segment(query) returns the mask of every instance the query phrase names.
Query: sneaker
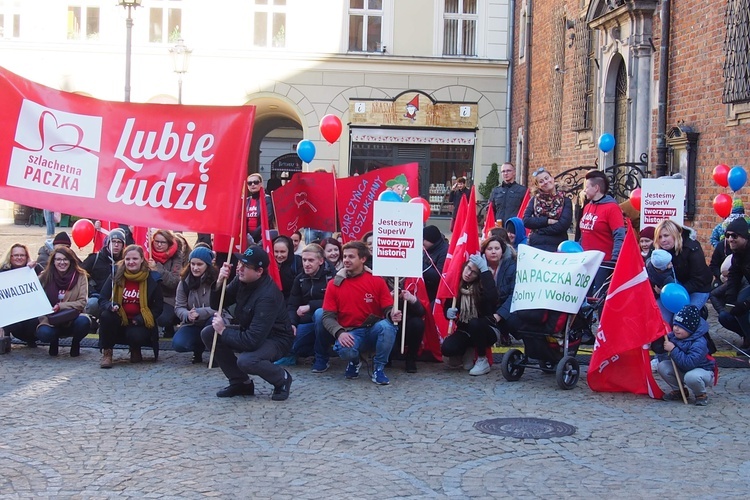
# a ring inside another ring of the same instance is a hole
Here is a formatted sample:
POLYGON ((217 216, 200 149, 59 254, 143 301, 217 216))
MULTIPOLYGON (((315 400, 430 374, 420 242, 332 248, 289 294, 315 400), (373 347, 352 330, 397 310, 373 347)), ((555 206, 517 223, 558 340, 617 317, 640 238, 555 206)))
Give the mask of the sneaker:
POLYGON ((330 365, 331 364, 327 361, 320 360, 316 359, 313 364, 311 369, 312 373, 323 373, 329 369, 330 365))
POLYGON ((451 357, 447 357, 447 363, 446 368, 449 369, 459 369, 463 367, 462 361, 462 357, 460 356, 449 356, 451 357))
POLYGON ((659 362, 656 358, 655 358, 651 360, 651 369, 653 373, 656 373, 659 362))
POLYGON ((476 364, 473 367, 468 373, 473 376, 477 376, 484 375, 490 372, 490 366, 486 357, 482 356, 477 358, 476 364))
POLYGON ((465 352, 462 359, 463 368, 466 370, 470 370, 474 367, 474 363, 475 349, 473 348, 468 348, 465 352))
POLYGON ((358 378, 361 365, 361 361, 359 361, 355 364, 354 362, 349 362, 346 369, 345 374, 346 379, 354 379, 358 378))
POLYGON ((217 397, 223 398, 232 397, 243 395, 252 396, 254 395, 254 383, 251 379, 248 383, 232 384, 219 391, 216 393, 217 397))
POLYGON ((288 399, 290 391, 290 387, 292 383, 292 376, 285 369, 285 379, 283 383, 279 386, 275 387, 271 399, 274 401, 283 401, 288 399))
POLYGON ((281 366, 293 366, 297 364, 297 360, 295 355, 290 355, 283 357, 273 363, 276 365, 281 366))
POLYGON ((662 399, 665 401, 682 401, 682 396, 679 390, 672 390, 671 392, 667 393, 664 394, 662 399))
POLYGON ((378 385, 389 385, 390 382, 388 378, 385 374, 382 368, 374 371, 372 378, 373 382, 378 385))
POLYGON ((698 406, 707 406, 708 404, 708 400, 707 393, 704 393, 696 395, 695 400, 695 405, 698 406))

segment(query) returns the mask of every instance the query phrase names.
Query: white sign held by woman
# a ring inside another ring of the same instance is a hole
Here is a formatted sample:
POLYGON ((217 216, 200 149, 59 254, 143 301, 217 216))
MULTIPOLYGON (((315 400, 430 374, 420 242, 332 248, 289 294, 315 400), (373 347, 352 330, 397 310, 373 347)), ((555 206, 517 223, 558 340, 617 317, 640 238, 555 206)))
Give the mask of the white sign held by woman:
POLYGON ((24 267, 0 273, 0 326, 6 326, 21 321, 52 313, 52 308, 34 270, 25 265, 24 267))

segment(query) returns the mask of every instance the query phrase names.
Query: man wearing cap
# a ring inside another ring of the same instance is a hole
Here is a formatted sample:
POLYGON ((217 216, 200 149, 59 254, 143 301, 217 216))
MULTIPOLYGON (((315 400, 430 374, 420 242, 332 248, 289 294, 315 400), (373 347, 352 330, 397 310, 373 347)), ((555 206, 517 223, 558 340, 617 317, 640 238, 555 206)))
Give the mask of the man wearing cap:
MULTIPOLYGON (((208 349, 212 348, 214 333, 218 334, 215 357, 224 374, 229 380, 230 385, 216 393, 218 397, 231 397, 241 395, 254 395, 254 381, 247 375, 257 375, 271 384, 274 388, 271 400, 282 401, 288 398, 292 379, 291 375, 283 368, 272 363, 288 353, 294 340, 294 336, 282 292, 268 274, 269 256, 260 246, 251 246, 243 253, 233 254, 238 260, 236 276, 226 288, 223 308, 236 304, 234 317, 237 324, 227 325, 217 312, 211 325, 204 328, 201 334, 204 343, 208 349), (233 353, 239 352, 239 357, 233 353)), ((224 263, 219 273, 217 283, 211 294, 211 307, 218 310, 222 287, 230 274, 230 263, 224 263)))
POLYGON ((265 229, 271 229, 274 225, 274 214, 273 207, 270 195, 266 194, 264 200, 260 200, 260 196, 263 180, 261 174, 257 173, 252 173, 247 178, 248 197, 247 197, 245 214, 246 220, 246 230, 248 237, 248 244, 260 244, 262 235, 261 230, 261 210, 266 210, 268 215, 268 222, 270 227, 265 229))
POLYGON ((742 348, 750 348, 750 319, 747 315, 750 311, 750 288, 744 280, 750 280, 750 249, 747 244, 750 237, 747 223, 744 218, 737 218, 727 225, 724 235, 732 252, 732 263, 729 269, 724 297, 724 307, 719 312, 719 321, 721 325, 743 337, 742 348), (730 304, 735 306, 732 308, 725 307, 730 304))
POLYGON ((101 290, 108 278, 113 276, 115 264, 122 259, 122 252, 125 246, 126 239, 125 232, 121 229, 117 228, 110 231, 106 239, 102 248, 98 252, 90 254, 83 262, 82 266, 87 272, 89 276, 89 299, 84 312, 90 315, 98 318, 100 314, 98 301, 101 290))
POLYGON ((516 175, 516 169, 511 163, 507 162, 501 166, 501 171, 502 183, 498 186, 494 187, 488 200, 492 203, 496 219, 504 222, 510 218, 518 216, 521 204, 528 188, 517 183, 515 179, 516 175))
POLYGON ((343 269, 338 272, 327 288, 323 304, 323 325, 327 332, 335 338, 334 350, 348 363, 345 374, 346 379, 358 378, 361 365, 360 353, 367 349, 375 349, 372 381, 379 385, 389 385, 389 380, 384 371, 397 335, 395 323, 399 323, 403 317, 401 311, 393 310, 393 298, 384 279, 374 276, 364 265, 370 255, 366 245, 360 241, 351 241, 343 246, 343 269))
POLYGON ((445 239, 439 228, 433 225, 424 226, 423 233, 423 277, 428 296, 431 303, 435 300, 448 250, 448 244, 445 239))

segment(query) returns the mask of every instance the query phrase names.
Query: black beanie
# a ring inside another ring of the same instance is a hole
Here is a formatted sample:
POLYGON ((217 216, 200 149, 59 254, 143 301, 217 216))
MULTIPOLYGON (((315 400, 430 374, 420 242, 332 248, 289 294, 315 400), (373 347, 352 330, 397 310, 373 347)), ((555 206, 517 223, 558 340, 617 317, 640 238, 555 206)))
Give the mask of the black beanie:
POLYGON ((750 239, 748 231, 748 225, 744 218, 745 217, 738 217, 732 221, 728 224, 725 230, 725 234, 729 232, 730 233, 735 233, 741 237, 745 239, 750 239))
POLYGON ((433 244, 439 242, 443 237, 441 232, 438 227, 433 225, 429 225, 424 227, 423 232, 423 239, 433 244))
POLYGON ((696 332, 700 324, 701 317, 698 308, 692 305, 686 305, 677 313, 673 316, 673 324, 681 327, 692 335, 696 332))
POLYGON ((64 245, 70 247, 71 245, 71 240, 68 234, 64 231, 59 233, 54 237, 53 242, 53 246, 62 245, 64 245))

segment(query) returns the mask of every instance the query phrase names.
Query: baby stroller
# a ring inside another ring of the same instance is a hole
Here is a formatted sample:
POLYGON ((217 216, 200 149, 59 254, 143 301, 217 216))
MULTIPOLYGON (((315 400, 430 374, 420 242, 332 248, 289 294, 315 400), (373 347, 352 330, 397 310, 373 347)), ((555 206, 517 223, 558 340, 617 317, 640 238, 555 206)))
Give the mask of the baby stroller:
POLYGON ((587 317, 583 314, 574 315, 555 311, 541 310, 526 310, 513 313, 515 336, 524 342, 524 352, 518 349, 511 349, 504 354, 501 363, 501 372, 507 381, 516 381, 520 379, 526 368, 538 369, 546 373, 555 374, 558 386, 565 390, 573 389, 578 382, 580 374, 579 363, 575 357, 585 332, 590 332, 591 325, 589 321, 593 314, 587 317))

